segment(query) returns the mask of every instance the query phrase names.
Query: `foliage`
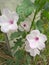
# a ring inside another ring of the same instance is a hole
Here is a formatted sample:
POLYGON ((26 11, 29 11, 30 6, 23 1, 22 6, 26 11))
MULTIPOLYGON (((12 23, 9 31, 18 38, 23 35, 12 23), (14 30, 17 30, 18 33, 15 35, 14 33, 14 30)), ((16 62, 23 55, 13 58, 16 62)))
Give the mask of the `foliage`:
MULTIPOLYGON (((11 34, 10 39, 11 40, 16 39, 16 41, 14 41, 14 45, 15 44, 13 48, 12 48, 14 51, 17 50, 18 47, 18 51, 16 53, 15 51, 14 57, 10 56, 9 53, 8 54, 6 49, 4 50, 1 49, 1 52, 2 50, 4 54, 3 55, 0 59, 1 59, 2 62, 1 62, 2 64, 3 65, 47 65, 48 63, 47 59, 49 58, 49 0, 35 0, 34 4, 33 2, 32 4, 31 0, 22 0, 24 1, 20 4, 22 5, 17 6, 16 11, 19 15, 20 18, 19 19, 18 24, 20 24, 20 22, 24 21, 28 16, 32 14, 32 11, 33 13, 35 9, 34 17, 32 22, 35 22, 32 24, 31 28, 31 30, 33 26, 33 30, 35 26, 37 30, 38 29, 47 36, 48 39, 46 43, 46 47, 44 51, 42 53, 41 51, 41 56, 38 56, 38 55, 34 58, 29 55, 30 54, 26 52, 23 46, 23 44, 24 44, 26 39, 25 39, 27 34, 31 32, 30 31, 28 32, 24 31, 26 30, 22 31, 18 30, 18 31, 11 34), (39 11, 42 11, 40 19, 36 22, 33 21, 35 21, 35 18, 37 14, 39 11), (5 53, 5 58, 4 56, 5 53), (3 62, 4 60, 4 63, 2 63, 3 62)), ((4 36, 4 35, 1 31, 0 33, 0 41, 5 41, 4 36)))
POLYGON ((19 24, 22 20, 23 22, 27 16, 28 17, 34 10, 33 11, 34 8, 33 3, 29 0, 23 0, 22 4, 17 7, 16 10, 19 15, 20 19, 18 20, 20 21, 19 24))

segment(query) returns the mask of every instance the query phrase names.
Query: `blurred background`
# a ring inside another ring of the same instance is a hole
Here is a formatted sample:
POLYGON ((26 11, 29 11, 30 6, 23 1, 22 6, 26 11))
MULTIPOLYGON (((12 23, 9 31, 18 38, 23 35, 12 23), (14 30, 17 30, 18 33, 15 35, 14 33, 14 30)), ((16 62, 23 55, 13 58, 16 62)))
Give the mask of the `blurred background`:
POLYGON ((8 8, 12 10, 16 10, 17 5, 20 5, 22 1, 23 0, 0 0, 0 9, 2 10, 4 8, 8 8))

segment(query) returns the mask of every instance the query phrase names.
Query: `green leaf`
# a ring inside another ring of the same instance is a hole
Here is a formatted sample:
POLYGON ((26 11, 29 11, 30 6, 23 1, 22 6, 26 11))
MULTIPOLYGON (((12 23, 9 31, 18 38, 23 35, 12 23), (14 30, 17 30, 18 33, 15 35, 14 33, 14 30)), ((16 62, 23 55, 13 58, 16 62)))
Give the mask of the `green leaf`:
POLYGON ((21 34, 20 30, 19 32, 15 32, 11 34, 10 38, 13 39, 19 37, 21 34))
POLYGON ((20 22, 20 21, 24 21, 26 17, 27 17, 32 13, 34 8, 33 3, 29 0, 23 0, 22 4, 17 7, 16 10, 19 15, 20 19, 19 20, 19 24, 20 22))
POLYGON ((18 38, 16 42, 15 43, 14 41, 15 45, 13 48, 15 51, 19 45, 21 47, 24 42, 23 43, 22 38, 19 39, 18 38))
POLYGON ((49 2, 46 2, 45 6, 44 7, 45 10, 48 11, 49 11, 49 2))
POLYGON ((24 38, 25 38, 26 34, 26 32, 24 31, 20 31, 12 33, 10 37, 11 39, 12 40, 21 36, 24 38))
POLYGON ((35 5, 37 12, 42 9, 43 9, 46 2, 46 0, 35 0, 35 5))
POLYGON ((24 58, 25 54, 25 51, 24 50, 20 50, 15 53, 15 57, 20 60, 24 58))
POLYGON ((41 17, 43 17, 47 19, 49 22, 49 11, 44 10, 42 13, 41 17))
POLYGON ((25 59, 25 51, 24 50, 20 50, 16 52, 15 55, 17 63, 16 61, 15 65, 23 65, 24 61, 25 63, 24 57, 25 59))
POLYGON ((16 52, 15 56, 17 60, 16 65, 32 65, 33 61, 32 57, 27 53, 23 50, 18 50, 20 51, 16 52))
POLYGON ((42 33, 44 31, 43 27, 43 23, 44 24, 42 20, 38 20, 40 21, 37 21, 36 25, 38 30, 39 29, 42 33))

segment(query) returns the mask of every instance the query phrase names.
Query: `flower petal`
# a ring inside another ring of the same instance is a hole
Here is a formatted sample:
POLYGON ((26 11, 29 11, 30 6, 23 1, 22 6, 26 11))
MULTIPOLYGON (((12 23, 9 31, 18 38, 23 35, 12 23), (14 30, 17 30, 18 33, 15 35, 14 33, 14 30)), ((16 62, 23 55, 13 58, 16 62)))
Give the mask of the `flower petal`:
POLYGON ((45 43, 41 43, 43 42, 39 43, 38 47, 36 47, 40 50, 43 50, 45 47, 45 43))
POLYGON ((29 42, 29 40, 33 40, 34 36, 35 35, 29 34, 26 36, 27 41, 28 40, 29 42))
POLYGON ((26 46, 25 44, 25 50, 28 52, 30 52, 30 48, 31 49, 29 45, 28 41, 25 42, 26 46))
POLYGON ((8 8, 5 8, 2 10, 2 14, 9 17, 11 13, 11 12, 8 8))
POLYGON ((9 32, 9 25, 7 24, 3 24, 1 27, 1 31, 5 33, 9 32))
POLYGON ((5 15, 1 15, 3 16, 0 16, 0 25, 4 25, 2 24, 7 23, 8 19, 5 15))
POLYGON ((28 32, 30 29, 31 24, 30 21, 24 20, 26 21, 21 22, 20 24, 22 28, 28 32))
POLYGON ((39 43, 34 41, 34 40, 29 40, 29 44, 32 49, 37 48, 39 44, 37 44, 39 43))
POLYGON ((39 56, 40 52, 38 49, 37 49, 32 49, 31 48, 30 55, 35 57, 38 53, 39 56))
POLYGON ((13 20, 16 20, 16 23, 18 21, 19 17, 17 13, 16 12, 12 12, 12 16, 13 20))
POLYGON ((6 16, 6 18, 7 16, 9 20, 13 20, 12 13, 8 8, 4 8, 2 12, 2 14, 6 16))
POLYGON ((46 40, 47 42, 47 38, 46 35, 42 34, 40 34, 41 41, 45 42, 46 40))
POLYGON ((16 31, 18 28, 17 24, 11 24, 10 26, 9 24, 9 29, 12 31, 16 31))
POLYGON ((31 31, 31 34, 35 35, 39 35, 40 33, 40 31, 38 30, 35 30, 31 31))

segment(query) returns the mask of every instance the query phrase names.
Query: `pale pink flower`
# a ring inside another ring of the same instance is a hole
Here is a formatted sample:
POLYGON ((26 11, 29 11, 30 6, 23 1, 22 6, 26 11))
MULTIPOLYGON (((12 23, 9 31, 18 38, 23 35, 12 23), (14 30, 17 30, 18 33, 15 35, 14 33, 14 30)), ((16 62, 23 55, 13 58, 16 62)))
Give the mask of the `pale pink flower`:
POLYGON ((14 31, 18 29, 17 22, 19 18, 18 14, 16 12, 12 12, 8 9, 4 8, 6 9, 3 9, 2 14, 0 17, 0 21, 1 31, 5 33, 9 32, 10 31, 14 31))
POLYGON ((32 32, 26 36, 27 41, 25 42, 26 46, 25 47, 26 51, 30 53, 31 56, 36 56, 38 54, 39 55, 40 54, 40 50, 43 50, 45 47, 45 41, 47 41, 47 39, 46 35, 45 35, 39 32, 41 31, 38 30, 32 30, 34 31, 30 31, 32 32))

